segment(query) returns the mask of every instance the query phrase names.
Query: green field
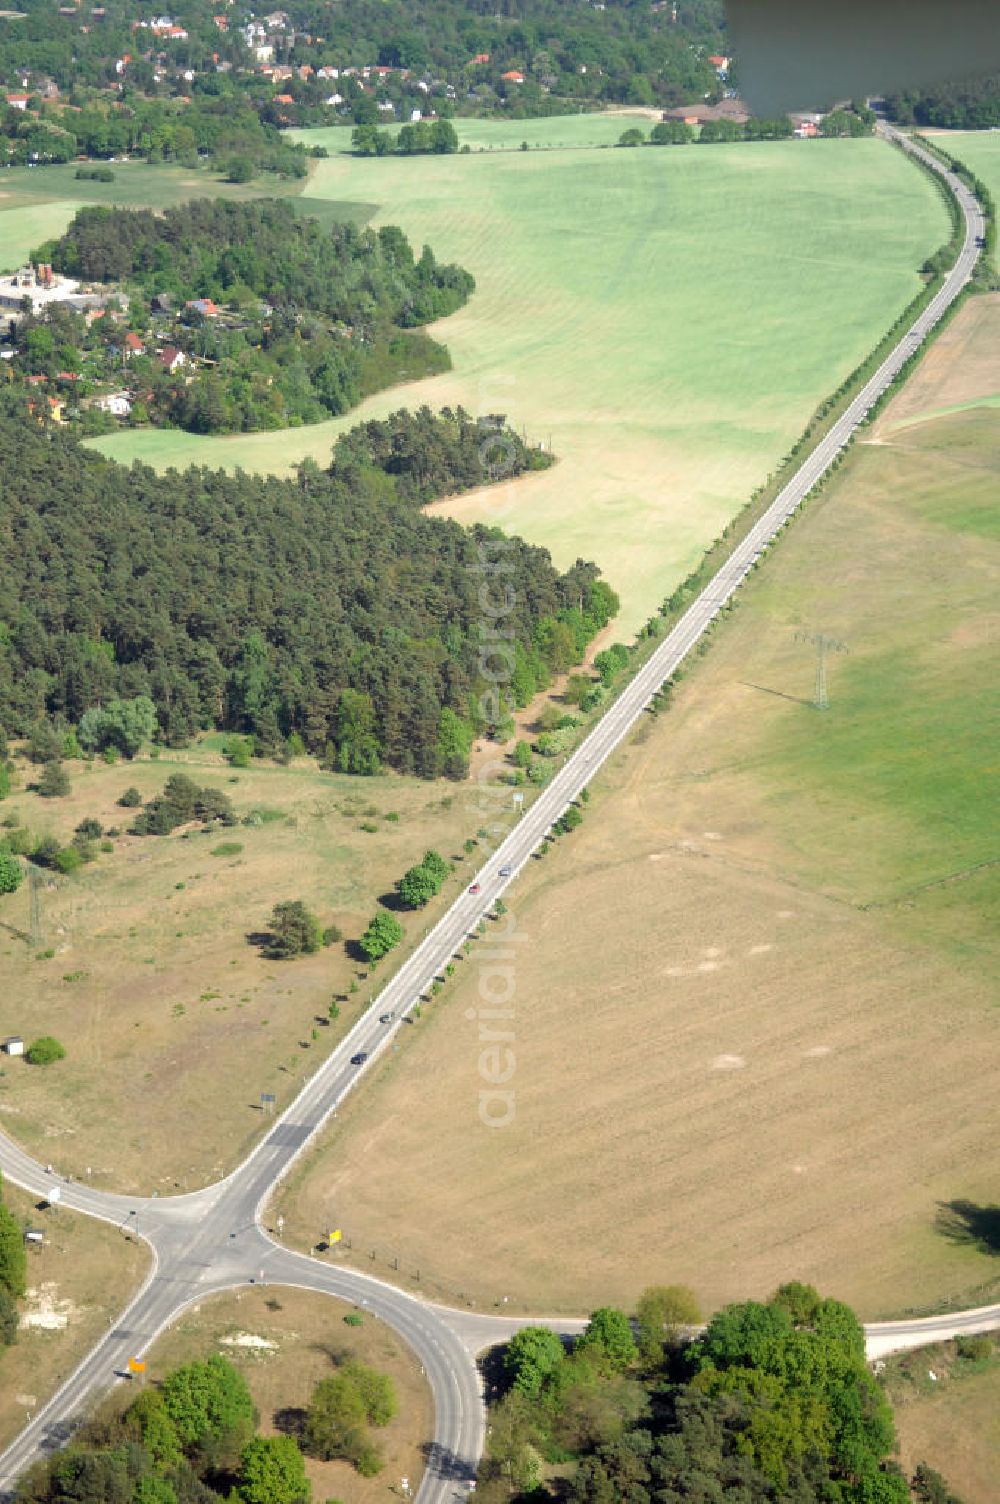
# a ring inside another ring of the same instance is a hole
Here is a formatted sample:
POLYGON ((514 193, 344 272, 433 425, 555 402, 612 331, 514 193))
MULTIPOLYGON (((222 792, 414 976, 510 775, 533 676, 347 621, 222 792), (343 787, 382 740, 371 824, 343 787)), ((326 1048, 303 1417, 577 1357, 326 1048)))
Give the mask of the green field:
MULTIPOLYGON (((455 517, 493 521, 547 546, 562 564, 582 555, 595 558, 624 597, 623 630, 643 621, 795 439, 819 400, 848 373, 919 287, 915 267, 948 233, 943 205, 926 179, 877 140, 628 151, 499 152, 413 160, 334 157, 317 163, 308 187, 310 198, 379 204, 378 222, 399 222, 413 239, 473 270, 479 289, 467 308, 437 328, 453 356, 453 372, 377 396, 347 417, 299 430, 213 438, 151 431, 118 433, 96 443, 106 455, 166 467, 194 462, 284 473, 306 455, 325 463, 336 435, 364 416, 381 415, 404 403, 461 403, 472 412, 504 411, 534 438, 551 442, 561 462, 550 471, 445 505, 455 517)), ((534 123, 563 141, 623 125, 621 119, 574 118, 534 123)), ((512 144, 525 128, 468 122, 462 134, 512 144)))
POLYGON ((214 171, 160 165, 152 168, 143 161, 113 164, 114 181, 110 183, 76 179, 77 163, 39 168, 9 168, 0 173, 0 271, 16 268, 45 240, 61 234, 78 208, 87 203, 163 209, 195 197, 225 197, 229 198, 290 197, 299 212, 311 214, 328 223, 348 219, 368 219, 376 206, 370 203, 340 203, 325 197, 317 200, 309 196, 309 180, 284 180, 268 174, 247 185, 229 185, 214 171))

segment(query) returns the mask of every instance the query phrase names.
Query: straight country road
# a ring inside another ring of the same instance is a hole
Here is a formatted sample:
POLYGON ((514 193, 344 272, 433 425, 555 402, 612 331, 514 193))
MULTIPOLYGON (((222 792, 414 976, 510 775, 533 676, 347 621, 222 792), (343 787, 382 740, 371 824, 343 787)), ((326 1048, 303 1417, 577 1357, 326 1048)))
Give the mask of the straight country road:
MULTIPOLYGON (((986 230, 982 208, 961 181, 924 150, 881 125, 881 133, 924 162, 946 182, 965 218, 965 238, 959 257, 935 296, 727 560, 476 876, 475 887, 454 902, 242 1164, 223 1180, 196 1193, 158 1199, 109 1194, 63 1179, 0 1135, 0 1168, 8 1178, 48 1201, 116 1224, 149 1243, 154 1263, 143 1289, 71 1376, 0 1457, 0 1489, 8 1498, 19 1474, 35 1459, 65 1442, 80 1418, 185 1307, 219 1291, 257 1282, 296 1285, 351 1301, 391 1324, 417 1353, 433 1392, 435 1430, 418 1504, 437 1504, 466 1495, 484 1445, 485 1413, 475 1353, 524 1324, 430 1305, 376 1279, 286 1250, 262 1227, 264 1202, 352 1088, 388 1048, 425 991, 469 938, 483 946, 508 937, 513 925, 492 921, 481 938, 478 929, 562 814, 635 725, 656 693, 709 628, 767 548, 849 442, 866 416, 970 280, 986 230)), ((884 1323, 867 1328, 870 1355, 1000 1325, 1000 1306, 919 1321, 884 1323)), ((556 1330, 577 1331, 581 1323, 553 1320, 556 1330)))

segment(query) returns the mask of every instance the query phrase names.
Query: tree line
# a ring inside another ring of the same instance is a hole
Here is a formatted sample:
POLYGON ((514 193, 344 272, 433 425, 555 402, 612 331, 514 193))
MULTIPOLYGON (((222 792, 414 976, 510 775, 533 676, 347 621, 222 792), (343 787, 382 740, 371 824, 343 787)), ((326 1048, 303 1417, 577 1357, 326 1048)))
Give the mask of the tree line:
POLYGON ((584 560, 560 575, 546 550, 481 527, 470 530, 426 514, 397 493, 391 473, 356 465, 348 479, 307 466, 292 480, 193 469, 159 476, 144 466, 119 467, 82 448, 71 433, 38 423, 13 391, 0 395, 0 461, 6 479, 0 504, 0 726, 8 735, 29 736, 47 721, 63 736, 97 706, 111 716, 86 721, 87 736, 128 736, 110 702, 149 698, 155 709, 157 739, 178 746, 210 726, 250 736, 260 754, 279 754, 293 735, 328 766, 347 772, 373 773, 383 765, 424 776, 463 776, 473 736, 507 728, 511 711, 581 658, 590 639, 618 610, 617 596, 584 560), (483 647, 484 606, 497 597, 497 644, 483 647), (499 596, 490 569, 503 568, 499 596))

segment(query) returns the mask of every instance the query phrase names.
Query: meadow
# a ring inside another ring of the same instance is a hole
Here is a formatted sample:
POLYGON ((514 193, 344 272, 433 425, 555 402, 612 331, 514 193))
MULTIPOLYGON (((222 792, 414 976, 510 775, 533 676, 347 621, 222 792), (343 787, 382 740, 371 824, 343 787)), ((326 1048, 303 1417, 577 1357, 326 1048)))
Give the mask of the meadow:
POLYGON ((963 1504, 993 1504, 996 1497, 997 1460, 1000 1455, 1000 1364, 995 1347, 991 1357, 971 1361, 960 1357, 953 1342, 922 1349, 891 1361, 885 1380, 893 1407, 900 1444, 900 1462, 909 1474, 922 1460, 939 1472, 963 1504))
MULTIPOLYGON (((358 421, 408 404, 461 404, 474 413, 503 411, 533 438, 551 444, 560 461, 552 470, 438 505, 450 516, 499 524, 549 548, 559 564, 594 557, 623 598, 622 633, 641 624, 797 438, 817 403, 840 383, 919 288, 918 266, 947 236, 947 216, 932 186, 896 153, 874 140, 620 151, 568 146, 623 129, 623 119, 587 116, 532 123, 539 141, 563 142, 561 150, 517 150, 528 126, 459 122, 473 151, 445 158, 364 160, 339 153, 315 164, 306 191, 310 199, 379 205, 375 223, 399 223, 412 239, 471 269, 478 289, 467 307, 435 328, 453 356, 452 372, 378 395, 341 419, 294 430, 208 438, 176 432, 125 430, 94 442, 101 451, 125 462, 138 458, 160 468, 192 462, 286 473, 306 456, 327 464, 335 436, 358 421)), ((323 136, 334 153, 346 143, 343 131, 323 136)))
MULTIPOLYGON (((607 1298, 628 1307, 648 1282, 689 1282, 708 1309, 800 1277, 851 1303, 867 1318, 948 1302, 998 1298, 996 1256, 941 1232, 938 1213, 949 1201, 996 1202, 989 1150, 1000 1125, 998 1104, 996 726, 995 675, 1000 554, 995 501, 1000 459, 993 413, 972 409, 901 427, 895 403, 754 576, 706 656, 693 662, 664 715, 646 722, 593 783, 582 826, 531 866, 508 903, 523 937, 510 984, 515 1119, 501 1131, 481 1126, 478 1003, 492 984, 474 966, 349 1103, 336 1129, 291 1178, 282 1207, 298 1239, 334 1216, 370 1268, 398 1263, 450 1298, 580 1312, 607 1298), (816 631, 848 646, 829 655, 829 710, 813 708, 816 631)), ((981 393, 990 394, 995 356, 979 320, 996 328, 1000 299, 967 304, 947 336, 966 354, 965 400, 975 397, 977 348, 981 393)), ((920 372, 928 411, 941 407, 941 383, 920 372)))
POLYGON ((45 1231, 45 1243, 28 1245, 27 1297, 21 1304, 22 1322, 15 1346, 0 1350, 0 1451, 22 1430, 26 1418, 45 1403, 107 1329, 109 1314, 128 1303, 148 1270, 149 1261, 146 1247, 109 1224, 59 1208, 37 1212, 36 1199, 8 1181, 3 1185, 3 1200, 23 1224, 45 1231))
POLYGON ((225 1173, 262 1132, 260 1093, 274 1093, 279 1111, 368 1002, 373 982, 346 949, 364 930, 379 898, 430 846, 456 858, 460 869, 431 909, 401 916, 409 945, 417 942, 462 878, 463 844, 488 818, 471 795, 450 785, 387 776, 361 780, 320 772, 309 759, 233 771, 210 738, 192 749, 114 766, 68 762, 71 795, 48 801, 25 789, 30 769, 2 808, 5 820, 66 841, 84 817, 116 830, 112 848, 69 878, 45 873, 38 889, 39 922, 33 939, 30 884, 4 901, 0 931, 0 1033, 54 1034, 66 1048, 66 1059, 45 1070, 11 1059, 0 1077, 0 1121, 40 1160, 109 1188, 165 1192, 204 1185, 225 1173), (262 824, 143 838, 127 834, 132 812, 115 803, 129 785, 149 799, 177 770, 231 795, 238 817, 260 810, 262 824), (292 962, 269 961, 250 937, 265 930, 272 906, 283 899, 303 899, 325 924, 337 924, 345 941, 292 962), (339 1017, 331 1021, 328 1007, 339 997, 339 1017))

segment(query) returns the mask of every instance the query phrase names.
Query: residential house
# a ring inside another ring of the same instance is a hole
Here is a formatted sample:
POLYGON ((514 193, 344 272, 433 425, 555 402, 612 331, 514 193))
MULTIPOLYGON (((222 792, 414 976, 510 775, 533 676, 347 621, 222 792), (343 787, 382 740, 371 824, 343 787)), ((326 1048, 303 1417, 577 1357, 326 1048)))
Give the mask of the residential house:
POLYGON ((107 412, 117 418, 124 418, 130 416, 132 404, 129 394, 125 392, 118 392, 98 398, 94 405, 101 410, 107 412))
POLYGON ((501 78, 504 82, 516 84, 523 84, 525 80, 525 74, 519 70, 512 69, 502 73, 501 78))
POLYGON ((143 343, 140 337, 134 331, 128 331, 125 336, 123 342, 123 353, 126 360, 137 354, 143 353, 143 343))
POLYGON ((218 307, 211 298, 202 298, 193 300, 187 302, 185 306, 196 311, 206 318, 214 318, 218 316, 220 311, 218 307))
POLYGON ((19 92, 6 94, 6 102, 8 107, 22 111, 26 111, 29 98, 28 93, 19 92))
POLYGON ((184 352, 175 346, 167 346, 158 352, 157 358, 166 371, 171 374, 184 366, 188 363, 188 359, 184 352))

